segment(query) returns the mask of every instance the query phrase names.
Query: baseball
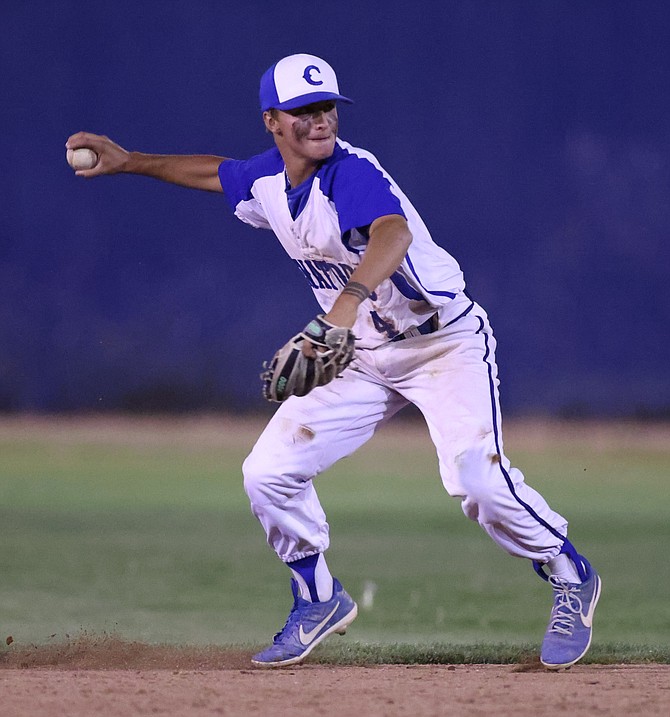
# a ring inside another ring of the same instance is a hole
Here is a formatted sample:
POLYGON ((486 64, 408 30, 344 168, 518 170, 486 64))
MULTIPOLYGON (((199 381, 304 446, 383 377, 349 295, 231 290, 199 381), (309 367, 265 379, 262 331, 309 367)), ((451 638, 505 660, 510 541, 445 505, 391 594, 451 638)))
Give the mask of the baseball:
POLYGON ((98 156, 94 151, 88 148, 79 148, 77 149, 68 149, 66 155, 67 162, 74 170, 84 170, 93 168, 97 164, 98 156))

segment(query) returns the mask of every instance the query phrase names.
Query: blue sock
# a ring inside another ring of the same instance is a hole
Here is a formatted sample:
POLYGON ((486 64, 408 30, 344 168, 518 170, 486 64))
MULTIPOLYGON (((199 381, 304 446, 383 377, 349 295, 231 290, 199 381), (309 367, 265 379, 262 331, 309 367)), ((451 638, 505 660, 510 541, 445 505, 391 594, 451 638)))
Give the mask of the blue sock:
POLYGON ((333 580, 325 560, 322 554, 315 554, 286 564, 291 570, 300 590, 301 597, 311 602, 321 602, 329 600, 332 596, 333 590, 333 580))

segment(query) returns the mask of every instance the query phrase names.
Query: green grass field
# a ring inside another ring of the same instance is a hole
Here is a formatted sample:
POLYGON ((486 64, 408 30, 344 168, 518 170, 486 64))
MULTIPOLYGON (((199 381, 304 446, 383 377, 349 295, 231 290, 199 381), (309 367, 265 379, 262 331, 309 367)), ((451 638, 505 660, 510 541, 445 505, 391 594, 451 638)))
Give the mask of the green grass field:
MULTIPOLYGON (((150 643, 262 645, 282 626, 291 604, 287 571, 266 545, 262 531, 249 512, 239 468, 261 424, 210 419, 155 421, 47 419, 3 419, 0 430, 0 638, 11 635, 17 645, 43 644, 82 633, 105 633, 150 643)), ((330 567, 360 604, 360 616, 344 640, 324 649, 344 654, 353 646, 407 644, 429 651, 440 645, 463 651, 481 645, 538 646, 552 605, 550 591, 526 562, 505 555, 440 487, 433 448, 421 426, 397 422, 319 479, 318 488, 331 525, 330 567)), ((609 654, 667 657, 670 634, 669 506, 670 428, 650 442, 643 425, 601 436, 586 426, 538 443, 517 427, 506 436, 507 454, 552 506, 571 521, 571 538, 602 573, 604 588, 595 626, 593 654, 606 661, 609 654)))

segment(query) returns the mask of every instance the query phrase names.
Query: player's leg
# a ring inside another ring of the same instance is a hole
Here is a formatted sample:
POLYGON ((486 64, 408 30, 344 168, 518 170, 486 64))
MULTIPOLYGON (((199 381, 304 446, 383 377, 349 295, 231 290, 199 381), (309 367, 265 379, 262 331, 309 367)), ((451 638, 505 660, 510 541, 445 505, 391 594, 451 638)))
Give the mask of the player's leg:
MULTIPOLYGON (((244 485, 250 500, 252 511, 264 527, 269 544, 283 562, 291 562, 325 551, 329 545, 328 526, 312 480, 341 458, 351 454, 372 437, 376 430, 406 403, 404 399, 375 381, 369 379, 359 370, 347 369, 341 377, 303 397, 291 398, 281 405, 267 425, 243 465, 244 485)), ((358 358, 353 366, 361 365, 358 358)))
POLYGON ((290 399, 279 407, 244 463, 245 488, 250 499, 252 511, 264 527, 269 544, 292 571, 294 604, 284 629, 277 634, 271 646, 254 656, 253 662, 265 666, 290 665, 301 661, 327 636, 335 632, 343 633, 356 616, 356 604, 331 575, 323 555, 329 544, 328 523, 312 482, 315 477, 341 458, 352 453, 370 438, 378 427, 405 405, 405 400, 353 368, 345 371, 342 377, 304 397, 290 399))
POLYGON ((424 372, 417 372, 412 386, 404 394, 422 410, 438 452, 442 480, 449 494, 461 498, 464 513, 479 524, 504 549, 513 555, 531 559, 537 567, 546 565, 555 593, 554 610, 543 648, 542 658, 547 666, 560 667, 572 664, 584 655, 590 643, 592 613, 600 593, 600 579, 584 558, 578 554, 567 537, 567 520, 551 509, 543 497, 526 483, 521 472, 512 467, 503 450, 495 348, 496 344, 485 314, 478 306, 471 314, 435 335, 413 339, 418 360, 425 360, 424 372), (579 599, 583 606, 583 620, 572 610, 579 599))

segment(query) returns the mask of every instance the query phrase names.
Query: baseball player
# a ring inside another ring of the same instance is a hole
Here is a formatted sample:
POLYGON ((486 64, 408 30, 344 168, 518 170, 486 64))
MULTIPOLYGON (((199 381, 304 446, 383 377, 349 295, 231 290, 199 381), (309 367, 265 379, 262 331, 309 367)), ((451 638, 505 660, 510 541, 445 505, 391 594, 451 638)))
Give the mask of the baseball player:
POLYGON ((438 454, 440 475, 447 493, 459 499, 465 516, 476 521, 505 552, 532 561, 537 572, 552 585, 554 601, 541 652, 542 663, 552 669, 568 667, 583 657, 591 644, 593 614, 601 591, 601 578, 567 538, 567 521, 553 510, 510 463, 503 450, 494 337, 485 310, 466 293, 463 275, 456 260, 436 243, 413 205, 373 154, 338 138, 338 108, 352 101, 340 93, 334 69, 320 57, 298 53, 279 60, 260 79, 260 103, 264 124, 275 143, 271 149, 244 161, 215 156, 150 155, 127 151, 107 138, 87 133, 74 134, 67 142, 68 149, 90 147, 100 156, 96 167, 76 172, 84 177, 125 172, 145 175, 188 187, 223 192, 237 217, 253 227, 272 230, 314 293, 323 312, 279 352, 264 375, 266 397, 282 402, 243 464, 245 490, 270 545, 291 570, 294 603, 284 627, 252 661, 265 667, 300 663, 327 635, 344 632, 357 615, 357 604, 331 574, 325 557, 330 531, 313 480, 337 460, 354 452, 402 407, 411 402, 422 412, 438 454))

